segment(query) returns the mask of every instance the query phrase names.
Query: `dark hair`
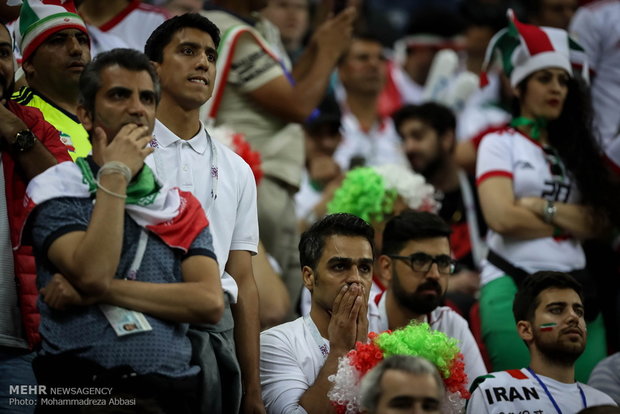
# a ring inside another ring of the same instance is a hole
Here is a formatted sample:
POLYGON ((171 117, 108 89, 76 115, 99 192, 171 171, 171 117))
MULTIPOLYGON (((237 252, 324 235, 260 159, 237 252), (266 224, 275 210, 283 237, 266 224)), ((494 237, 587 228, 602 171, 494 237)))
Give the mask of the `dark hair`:
POLYGON ((599 406, 587 407, 578 412, 577 414, 620 414, 620 407, 611 405, 601 405, 599 406))
POLYGON ((85 68, 80 76, 78 101, 80 105, 84 106, 90 113, 94 113, 95 97, 97 92, 101 86, 101 73, 105 68, 116 65, 131 71, 147 71, 153 82, 157 102, 159 102, 160 94, 160 86, 158 76, 153 66, 147 57, 142 53, 133 49, 118 48, 98 54, 85 68))
POLYGON ((449 131, 454 131, 456 128, 456 119, 453 112, 447 107, 440 104, 430 102, 419 105, 406 105, 395 112, 392 116, 396 130, 400 134, 399 129, 405 121, 412 119, 418 119, 431 126, 437 133, 439 137, 449 131))
POLYGON ((346 213, 337 213, 326 216, 314 224, 306 231, 301 236, 299 244, 300 263, 301 267, 308 266, 314 270, 323 252, 325 245, 326 238, 333 235, 352 236, 357 236, 365 238, 370 244, 374 257, 374 229, 366 222, 360 218, 354 215, 346 213))
POLYGON ((540 303, 539 295, 543 291, 550 288, 567 289, 571 289, 575 291, 583 302, 583 297, 582 286, 574 277, 567 273, 552 271, 539 271, 526 277, 521 284, 515 296, 513 304, 513 314, 516 322, 524 320, 529 322, 533 319, 536 309, 540 303))
POLYGON ((358 32, 354 33, 352 39, 347 48, 340 56, 337 62, 336 66, 338 67, 342 65, 346 60, 352 47, 353 41, 358 41, 370 43, 378 43, 383 49, 383 44, 378 36, 372 32, 367 31, 358 32))
POLYGON ((185 14, 177 16, 165 21, 152 32, 145 45, 144 51, 151 61, 161 63, 163 59, 163 50, 170 42, 175 33, 185 28, 194 28, 203 31, 210 35, 216 48, 219 46, 220 38, 220 31, 216 25, 207 18, 197 13, 185 13, 185 14))
POLYGON ((409 241, 440 237, 449 237, 451 233, 451 228, 442 218, 435 214, 428 212, 406 210, 399 215, 392 218, 387 222, 383 232, 382 247, 382 254, 396 254, 402 250, 409 241))
MULTIPOLYGON (((582 203, 588 206, 593 210, 591 216, 594 224, 598 227, 602 227, 607 217, 613 224, 620 224, 620 188, 612 182, 609 172, 607 171, 601 158, 601 151, 593 135, 592 110, 589 96, 586 92, 584 82, 572 77, 568 79, 568 91, 562 112, 558 118, 549 122, 547 127, 549 142, 556 150, 567 168, 573 175, 582 197, 582 203)), ((517 87, 524 97, 527 88, 527 84, 532 74, 519 83, 517 87)), ((520 110, 518 100, 513 107, 513 113, 518 114, 520 110)))

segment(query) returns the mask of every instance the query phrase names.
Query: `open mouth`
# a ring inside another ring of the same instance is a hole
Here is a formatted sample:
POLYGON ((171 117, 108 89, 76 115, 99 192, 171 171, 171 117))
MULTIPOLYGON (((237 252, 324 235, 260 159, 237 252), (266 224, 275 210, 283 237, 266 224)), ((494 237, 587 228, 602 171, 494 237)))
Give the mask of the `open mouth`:
POLYGON ((206 86, 210 85, 209 84, 208 80, 206 78, 202 77, 190 77, 188 80, 192 83, 200 84, 206 86))

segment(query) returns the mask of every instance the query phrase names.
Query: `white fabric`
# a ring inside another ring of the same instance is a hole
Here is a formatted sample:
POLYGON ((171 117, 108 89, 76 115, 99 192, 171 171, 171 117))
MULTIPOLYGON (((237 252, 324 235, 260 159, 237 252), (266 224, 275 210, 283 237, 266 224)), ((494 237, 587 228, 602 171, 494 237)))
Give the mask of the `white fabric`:
POLYGON ((579 8, 571 22, 570 31, 585 49, 590 67, 595 71, 591 87, 592 103, 594 111, 594 117, 601 146, 612 160, 620 166, 620 149, 617 144, 615 149, 610 148, 612 143, 619 141, 620 129, 620 77, 620 27, 617 23, 620 18, 620 0, 606 0, 592 3, 579 8))
POLYGON ((295 195, 295 207, 297 219, 302 220, 306 218, 315 205, 319 203, 322 197, 322 192, 316 190, 310 183, 308 172, 305 168, 302 172, 300 188, 298 192, 295 195))
POLYGON ((236 154, 215 139, 214 143, 217 151, 218 170, 217 197, 212 207, 211 191, 214 183, 209 171, 211 164, 211 149, 206 131, 203 127, 197 135, 187 141, 182 140, 157 120, 153 131, 155 152, 147 157, 146 162, 166 184, 177 186, 182 190, 192 192, 199 201, 207 213, 214 247, 222 279, 223 290, 230 295, 232 303, 236 303, 238 288, 233 278, 224 271, 231 250, 243 250, 257 254, 258 238, 258 226, 256 204, 256 187, 250 167, 236 154), (160 172, 160 166, 165 170, 160 172))
MULTIPOLYGON (((515 370, 528 378, 517 379, 505 371, 491 373, 489 378, 485 378, 474 391, 467 407, 467 414, 534 413, 555 414, 557 412, 548 396, 535 378, 529 373, 527 369, 515 370)), ((558 405, 563 414, 575 414, 584 408, 579 390, 576 383, 570 384, 562 383, 545 376, 537 375, 546 386, 558 405)), ((599 405, 616 405, 609 396, 587 385, 579 383, 579 386, 583 389, 588 407, 599 405)))
POLYGON ((456 131, 457 141, 465 141, 474 138, 487 129, 504 125, 510 121, 511 117, 510 113, 496 105, 500 100, 500 78, 496 72, 492 72, 488 74, 489 84, 473 93, 468 99, 463 110, 458 116, 456 131))
POLYGON ((0 152, 0 346, 22 348, 27 348, 27 343, 23 338, 22 325, 19 310, 17 304, 17 290, 15 282, 14 265, 10 238, 7 205, 6 206, 5 181, 4 171, 0 152))
POLYGON ((380 123, 375 124, 370 131, 363 131, 357 119, 350 111, 344 110, 341 118, 342 128, 342 140, 335 153, 334 158, 344 172, 349 170, 351 161, 354 157, 363 157, 365 160, 365 166, 376 166, 388 164, 395 164, 409 166, 402 148, 401 140, 396 131, 393 122, 390 117, 382 119, 380 123))
POLYGON ((113 35, 122 40, 128 45, 126 46, 143 52, 147 40, 155 29, 168 18, 164 10, 154 6, 140 2, 132 1, 127 7, 132 10, 126 15, 122 16, 127 10, 127 8, 113 18, 107 23, 98 28, 103 32, 113 35))
POLYGON ((314 383, 327 357, 325 351, 329 352, 329 344, 325 338, 321 338, 324 346, 323 352, 319 347, 312 331, 316 334, 318 330, 310 317, 301 317, 293 321, 269 329, 261 333, 260 342, 260 376, 263 400, 268 414, 295 413, 307 413, 298 403, 304 392, 314 383))
MULTIPOLYGON (((510 177, 513 181, 513 188, 515 199, 529 196, 540 197, 568 203, 578 203, 581 197, 575 183, 569 175, 561 185, 552 187, 552 176, 543 151, 539 144, 512 128, 507 129, 484 136, 478 150, 476 174, 477 182, 496 175, 510 177)), ((489 228, 487 235, 487 246, 505 259, 531 273, 540 270, 550 270, 567 272, 585 267, 585 256, 578 239, 558 240, 550 237, 522 240, 505 237, 489 228)), ((484 260, 481 276, 482 286, 504 275, 503 271, 484 260)))
POLYGON ((596 365, 592 371, 587 384, 607 394, 618 404, 620 404, 620 352, 617 352, 602 360, 596 365))
POLYGON ((423 101, 422 96, 424 91, 424 87, 418 84, 409 77, 407 73, 403 70, 401 66, 397 64, 389 65, 391 72, 391 76, 394 83, 402 98, 403 104, 421 104, 423 101))
MULTIPOLYGON (((464 357, 465 367, 465 372, 468 377, 467 390, 471 386, 473 382, 478 376, 485 375, 487 371, 477 345, 466 320, 450 308, 445 306, 436 307, 430 314, 424 316, 423 322, 429 323, 430 327, 435 330, 443 333, 450 337, 458 340, 458 344, 464 357)), ((386 302, 387 294, 383 294, 378 304, 377 332, 381 332, 389 329, 388 318, 386 308, 386 302)))

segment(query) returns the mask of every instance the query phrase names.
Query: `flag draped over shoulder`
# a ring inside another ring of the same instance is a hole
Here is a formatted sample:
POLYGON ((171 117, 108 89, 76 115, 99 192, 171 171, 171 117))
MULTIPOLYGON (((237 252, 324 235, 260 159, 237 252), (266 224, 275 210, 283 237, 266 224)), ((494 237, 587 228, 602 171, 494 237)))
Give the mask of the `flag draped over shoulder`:
MULTIPOLYGON (((140 172, 132 181, 128 187, 125 209, 129 216, 140 226, 152 232, 171 248, 178 248, 186 252, 198 234, 208 225, 208 221, 198 200, 189 192, 182 191, 176 187, 164 187, 155 176, 150 168, 145 164, 140 172)), ((24 205, 29 214, 35 207, 55 198, 67 197, 74 198, 90 198, 97 190, 97 183, 88 161, 80 157, 75 163, 67 161, 50 168, 30 181, 24 205)))

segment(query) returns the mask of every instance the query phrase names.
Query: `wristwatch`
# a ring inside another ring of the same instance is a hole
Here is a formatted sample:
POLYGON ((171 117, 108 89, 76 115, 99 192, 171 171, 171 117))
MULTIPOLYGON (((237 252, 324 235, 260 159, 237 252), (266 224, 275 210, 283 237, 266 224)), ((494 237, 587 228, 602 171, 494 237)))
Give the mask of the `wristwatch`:
POLYGON ((29 130, 24 130, 17 133, 15 137, 15 141, 9 145, 12 152, 21 153, 28 151, 33 148, 37 140, 36 136, 29 130))
POLYGON ((543 219, 546 223, 551 224, 552 224, 554 216, 555 216, 557 209, 553 201, 547 200, 546 204, 543 209, 543 219))

